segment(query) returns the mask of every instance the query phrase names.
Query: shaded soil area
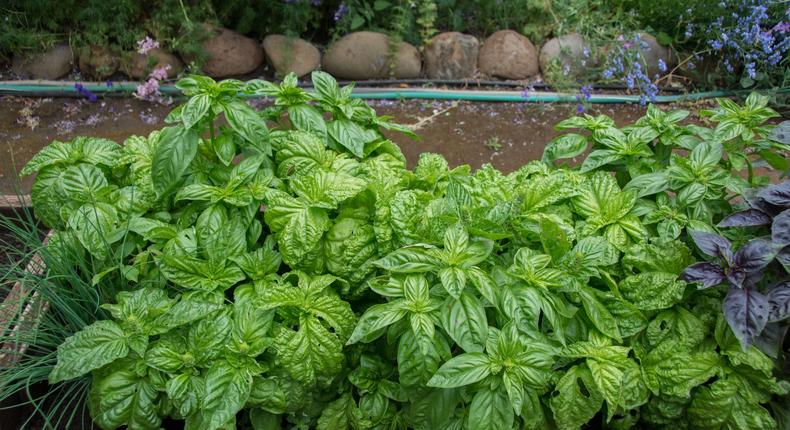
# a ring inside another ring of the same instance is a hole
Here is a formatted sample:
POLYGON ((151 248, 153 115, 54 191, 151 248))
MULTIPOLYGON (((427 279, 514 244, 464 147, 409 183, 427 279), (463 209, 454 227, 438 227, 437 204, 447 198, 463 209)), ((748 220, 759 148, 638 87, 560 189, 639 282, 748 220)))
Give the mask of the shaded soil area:
MULTIPOLYGON (((532 160, 539 159, 547 142, 560 133, 553 128, 557 122, 576 113, 576 104, 493 103, 411 100, 407 101, 371 100, 370 103, 380 115, 391 115, 396 122, 412 126, 421 139, 416 142, 400 134, 392 134, 391 138, 400 145, 410 163, 414 163, 424 151, 442 153, 452 165, 468 164, 477 167, 486 162, 504 171, 511 171, 532 160)), ((120 142, 132 135, 144 135, 165 125, 163 120, 172 107, 131 99, 104 99, 94 103, 79 99, 57 98, 24 98, 7 96, 0 98, 0 192, 4 194, 27 193, 32 182, 31 178, 18 179, 16 174, 35 153, 54 140, 67 141, 82 135, 102 137, 120 142)), ((609 115, 621 126, 634 121, 644 114, 645 108, 638 105, 593 105, 591 113, 609 115)), ((261 101, 251 101, 256 106, 266 105, 261 101)), ((665 109, 677 108, 672 105, 661 105, 665 109)))

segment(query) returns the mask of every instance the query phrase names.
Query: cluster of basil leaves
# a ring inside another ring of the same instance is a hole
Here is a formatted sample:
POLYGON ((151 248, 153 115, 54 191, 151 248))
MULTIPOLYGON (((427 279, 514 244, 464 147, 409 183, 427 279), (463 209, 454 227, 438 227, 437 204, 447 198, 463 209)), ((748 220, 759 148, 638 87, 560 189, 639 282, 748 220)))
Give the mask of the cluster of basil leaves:
POLYGON ((611 427, 774 428, 790 384, 778 376, 775 359, 754 346, 742 347, 721 310, 725 287, 696 290, 677 276, 696 260, 686 231, 708 230, 732 207, 724 197, 748 186, 734 174, 740 151, 756 147, 769 152, 773 144, 761 139, 770 110, 761 106, 746 125, 724 126, 723 112, 713 113, 716 130, 678 124, 687 114, 650 109, 636 124, 619 130, 608 117, 575 117, 559 126, 591 130, 586 134, 566 134, 548 144, 545 157, 506 175, 487 165, 473 172, 468 166, 450 168, 440 155, 423 154, 414 169, 408 169, 399 148, 384 136, 383 129, 410 132, 380 116, 323 72, 313 73, 314 94, 306 93, 291 75, 280 84, 187 78, 177 84, 190 99, 167 117, 170 127, 118 144, 93 137, 53 143, 34 157, 23 173, 39 172, 31 195, 39 218, 56 231, 49 248, 80 252, 99 269, 89 275, 100 289, 118 288, 114 303, 103 305, 112 317, 88 326, 60 346, 51 384, 91 374, 90 411, 100 428, 157 429, 165 418, 184 420, 187 429, 278 428, 361 429, 439 429, 580 428, 597 417, 611 427), (580 155, 591 141, 596 146, 580 169, 557 168, 552 161, 580 155), (242 100, 243 94, 273 97, 273 105, 258 113, 242 100), (672 153, 676 146, 689 150, 689 156, 672 153), (221 115, 228 125, 215 127, 221 115))

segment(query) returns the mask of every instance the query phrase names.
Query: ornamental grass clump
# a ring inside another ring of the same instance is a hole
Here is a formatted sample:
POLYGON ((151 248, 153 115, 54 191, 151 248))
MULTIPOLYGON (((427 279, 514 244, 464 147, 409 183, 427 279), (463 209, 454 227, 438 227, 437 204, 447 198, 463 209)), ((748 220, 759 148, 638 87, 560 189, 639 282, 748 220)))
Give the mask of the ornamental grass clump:
MULTIPOLYGON (((737 153, 758 146, 769 154, 788 149, 768 140, 763 120, 711 129, 680 123, 688 112, 664 112, 654 106, 635 124, 619 130, 607 116, 580 116, 561 122, 559 129, 577 129, 550 142, 543 158, 506 175, 487 164, 474 172, 469 166, 450 167, 442 156, 423 153, 413 170, 383 131, 411 132, 379 115, 324 73, 315 72, 313 94, 299 88, 292 74, 280 84, 187 77, 177 84, 190 99, 167 116, 168 127, 121 144, 89 137, 51 144, 32 159, 23 173, 38 172, 32 196, 38 218, 56 231, 47 249, 78 254, 93 264, 85 276, 102 292, 123 284, 101 307, 105 314, 57 346, 57 362, 48 375, 53 388, 72 380, 90 381, 89 406, 94 422, 103 428, 157 429, 165 419, 183 420, 187 429, 253 428, 402 429, 468 428, 473 429, 616 427, 775 428, 783 418, 781 402, 790 387, 774 358, 783 356, 782 335, 745 345, 722 308, 727 290, 724 279, 700 290, 679 277, 685 268, 706 258, 692 243, 733 210, 732 197, 760 181, 757 175, 742 180, 737 153), (238 94, 272 97, 274 104, 259 113, 242 101, 238 94), (592 151, 579 169, 555 165, 582 153, 591 145, 592 151), (228 125, 215 125, 223 115, 228 125)), ((748 99, 754 115, 770 115, 761 98, 748 99)), ((723 125, 727 115, 711 116, 723 125)))

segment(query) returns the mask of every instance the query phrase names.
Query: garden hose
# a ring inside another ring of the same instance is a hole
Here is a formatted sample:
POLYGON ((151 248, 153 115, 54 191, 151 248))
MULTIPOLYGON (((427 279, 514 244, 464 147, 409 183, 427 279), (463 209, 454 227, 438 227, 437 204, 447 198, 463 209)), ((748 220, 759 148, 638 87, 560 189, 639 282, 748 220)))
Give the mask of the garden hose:
MULTIPOLYGON (((491 102, 573 103, 578 102, 576 94, 556 92, 531 92, 526 96, 520 91, 493 90, 489 91, 452 89, 418 88, 355 88, 351 97, 363 99, 398 100, 422 99, 427 100, 449 100, 491 102)), ((39 97, 85 97, 75 87, 76 82, 58 81, 0 81, 0 95, 30 96, 39 97)), ((128 96, 136 90, 138 82, 122 82, 102 83, 92 82, 80 83, 84 89, 97 95, 110 96, 128 96)), ((656 96, 655 103, 667 103, 733 96, 744 92, 718 90, 712 91, 656 96)), ((639 103, 640 95, 602 94, 592 94, 586 102, 597 104, 639 103)), ((167 95, 180 95, 181 91, 175 85, 168 84, 159 86, 160 92, 167 95)), ((783 88, 777 92, 790 92, 790 88, 783 88)), ((261 96, 247 96, 255 99, 261 96)), ((307 88, 308 92, 312 90, 311 86, 307 88)))

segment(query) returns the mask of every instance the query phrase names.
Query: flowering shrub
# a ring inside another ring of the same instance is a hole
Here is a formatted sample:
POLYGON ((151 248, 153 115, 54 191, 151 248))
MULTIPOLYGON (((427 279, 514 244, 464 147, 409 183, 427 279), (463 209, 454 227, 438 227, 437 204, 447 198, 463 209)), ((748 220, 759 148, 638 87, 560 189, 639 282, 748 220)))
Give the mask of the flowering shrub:
MULTIPOLYGON (((739 84, 744 87, 783 87, 787 85, 787 58, 790 51, 790 10, 785 3, 766 0, 708 0, 690 3, 673 0, 659 0, 654 2, 633 2, 629 5, 642 15, 642 22, 662 31, 668 40, 679 50, 690 53, 684 62, 688 69, 693 69, 706 62, 712 62, 719 69, 718 80, 726 85, 739 84)), ((714 70, 705 70, 709 73, 714 70)))
POLYGON ((720 16, 706 27, 698 29, 705 32, 707 45, 716 55, 721 56, 726 71, 732 73, 735 65, 743 65, 743 74, 751 80, 758 80, 758 71, 764 76, 774 72, 790 51, 790 38, 787 33, 790 28, 790 8, 786 8, 785 15, 782 21, 777 22, 768 15, 769 0, 743 0, 735 2, 721 2, 720 6, 733 12, 729 15, 720 16))
MULTIPOLYGON (((188 77, 177 84, 190 98, 166 118, 171 125, 146 137, 130 137, 122 147, 105 139, 79 138, 69 143, 55 142, 35 156, 22 173, 38 172, 31 196, 39 218, 56 230, 48 249, 93 260, 96 272, 87 274, 103 292, 116 292, 114 300, 102 306, 109 314, 60 344, 51 384, 91 375, 90 404, 93 419, 101 428, 157 429, 165 417, 184 421, 187 429, 290 427, 328 429, 398 428, 433 429, 580 428, 595 418, 617 428, 664 426, 774 428, 783 415, 771 412, 771 402, 790 388, 768 355, 753 345, 743 349, 721 309, 726 290, 718 286, 699 291, 677 277, 684 268, 705 256, 691 249, 689 231, 709 231, 731 208, 728 197, 744 183, 723 153, 733 139, 758 140, 771 131, 759 118, 771 114, 758 98, 749 100, 751 119, 729 118, 726 111, 710 117, 724 125, 713 130, 679 124, 687 113, 651 110, 635 124, 619 130, 608 117, 573 117, 558 126, 587 131, 563 135, 547 146, 545 160, 532 162, 507 176, 490 166, 450 168, 441 156, 424 153, 414 169, 407 169, 403 155, 381 130, 409 131, 380 116, 323 72, 314 72, 315 95, 299 89, 292 74, 280 84, 188 77), (591 140, 596 148, 579 169, 557 168, 553 161, 581 154, 591 140), (275 105, 258 114, 238 97, 238 93, 272 96, 275 105), (224 115, 228 126, 214 127, 217 116, 224 115), (688 155, 673 154, 674 147, 686 148, 688 155)), ((777 295, 777 304, 787 307, 787 295, 777 295)))
MULTIPOLYGON (((607 56, 608 60, 601 77, 607 80, 618 80, 624 83, 629 90, 635 90, 640 93, 640 105, 645 105, 649 102, 655 102, 658 88, 655 82, 659 77, 658 75, 648 76, 648 68, 643 53, 650 49, 649 45, 641 39, 640 34, 636 34, 627 40, 622 34, 617 39, 617 43, 607 56)), ((666 72, 667 68, 663 60, 659 59, 658 67, 661 72, 666 72)))

